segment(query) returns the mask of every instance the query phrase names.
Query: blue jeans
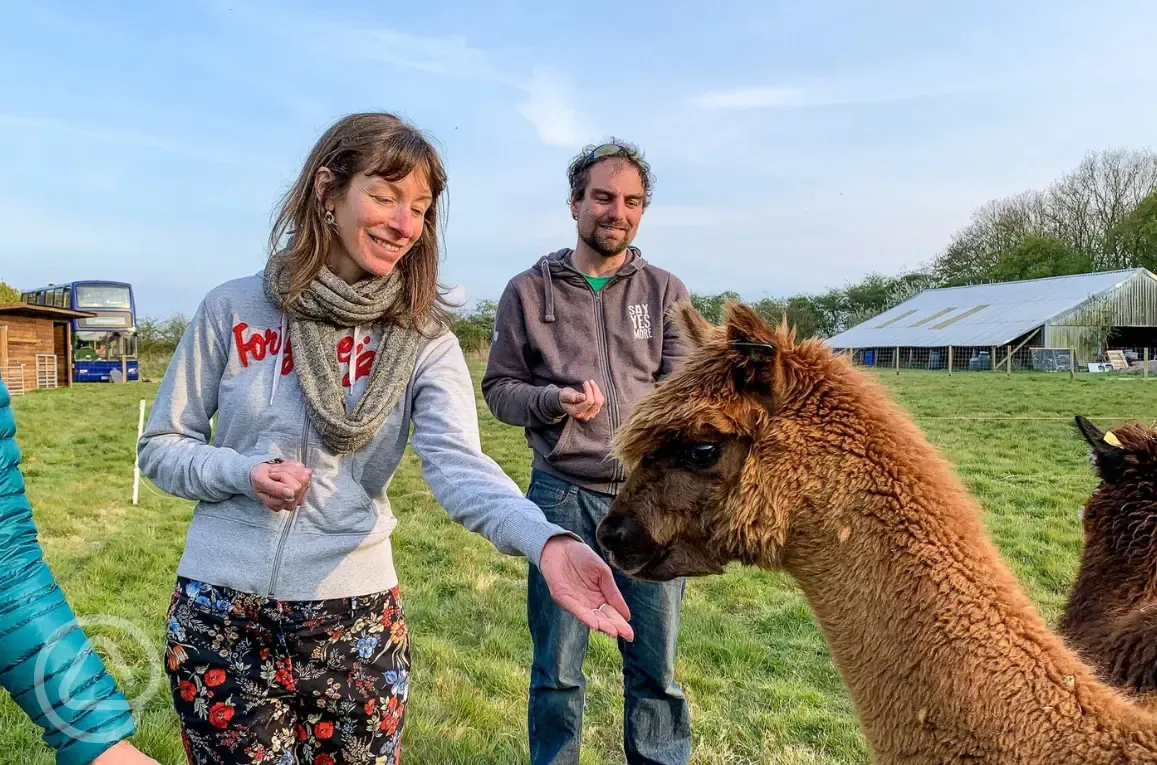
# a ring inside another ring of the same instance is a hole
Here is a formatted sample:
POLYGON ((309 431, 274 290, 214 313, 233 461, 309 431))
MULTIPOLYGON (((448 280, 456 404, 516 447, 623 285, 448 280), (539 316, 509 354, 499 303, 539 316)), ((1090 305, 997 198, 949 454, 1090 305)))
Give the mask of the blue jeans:
MULTIPOLYGON (((616 569, 614 577, 631 611, 630 622, 636 637, 632 643, 619 638, 618 644, 623 660, 624 694, 624 749, 628 765, 686 765, 690 755, 691 742, 689 705, 674 679, 680 610, 685 584, 684 578, 662 583, 635 581, 616 569)), ((540 571, 532 564, 529 568, 527 613, 533 646, 533 656, 528 705, 530 760, 532 765, 578 765, 586 682, 582 667, 588 646, 589 629, 554 603, 540 571)), ((539 471, 533 471, 527 496, 542 509, 548 520, 575 533, 606 558, 595 539, 596 526, 609 510, 613 496, 589 491, 539 471)))

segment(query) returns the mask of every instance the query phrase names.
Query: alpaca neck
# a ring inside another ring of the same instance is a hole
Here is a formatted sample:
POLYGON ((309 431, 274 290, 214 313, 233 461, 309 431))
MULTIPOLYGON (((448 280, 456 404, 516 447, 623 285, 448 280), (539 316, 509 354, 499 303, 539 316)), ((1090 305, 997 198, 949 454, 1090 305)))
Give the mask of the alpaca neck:
MULTIPOLYGON (((1111 648, 1113 634, 1121 616, 1144 606, 1152 600, 1152 583, 1155 577, 1154 556, 1147 543, 1142 551, 1135 548, 1114 549, 1104 529, 1086 538, 1081 561, 1058 628, 1066 641, 1078 651, 1105 676, 1110 676, 1116 662, 1116 651, 1111 648)), ((1147 539, 1152 536, 1147 534, 1141 537, 1147 539)))
MULTIPOLYGON (((934 456, 931 468, 917 466, 905 477, 892 466, 892 491, 846 488, 852 481, 832 481, 837 495, 830 509, 793 519, 790 559, 784 562, 809 600, 854 701, 866 735, 882 762, 912 751, 947 759, 960 754, 991 755, 1023 737, 1023 726, 1078 720, 1119 703, 1111 692, 1095 684, 1091 674, 1050 631, 984 534, 977 513, 948 470, 937 468, 934 456)), ((858 475, 880 476, 879 465, 862 465, 858 475)))

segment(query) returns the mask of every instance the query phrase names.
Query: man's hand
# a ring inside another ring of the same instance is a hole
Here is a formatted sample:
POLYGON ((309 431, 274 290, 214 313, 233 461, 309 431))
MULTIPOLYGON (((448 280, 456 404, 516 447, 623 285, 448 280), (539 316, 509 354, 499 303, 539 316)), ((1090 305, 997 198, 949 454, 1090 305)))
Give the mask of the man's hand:
POLYGON ((573 615, 589 628, 602 632, 613 638, 620 637, 633 642, 634 634, 628 622, 631 613, 614 580, 612 571, 593 549, 572 537, 560 535, 549 538, 541 554, 540 568, 552 597, 558 605, 573 615))
POLYGON ((588 380, 583 382, 583 391, 578 391, 569 387, 563 388, 560 392, 560 404, 566 413, 582 423, 588 421, 598 414, 605 402, 605 397, 594 380, 588 380))
POLYGON ((286 461, 279 463, 262 462, 250 471, 250 481, 265 507, 274 511, 292 510, 303 504, 305 496, 309 489, 311 478, 311 470, 298 461, 286 461))
POLYGON ((143 754, 127 741, 121 741, 108 749, 92 761, 91 765, 160 765, 157 761, 143 754))

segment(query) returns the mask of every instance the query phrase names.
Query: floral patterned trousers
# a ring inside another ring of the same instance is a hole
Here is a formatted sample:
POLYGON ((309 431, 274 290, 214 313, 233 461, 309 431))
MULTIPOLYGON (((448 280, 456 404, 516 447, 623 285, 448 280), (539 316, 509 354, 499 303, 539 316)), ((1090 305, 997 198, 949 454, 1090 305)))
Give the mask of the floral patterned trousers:
POLYGON ((168 614, 166 665, 189 765, 230 765, 268 763, 275 765, 400 765, 402 732, 410 666, 410 645, 397 588, 375 595, 318 601, 277 601, 179 577, 168 614))

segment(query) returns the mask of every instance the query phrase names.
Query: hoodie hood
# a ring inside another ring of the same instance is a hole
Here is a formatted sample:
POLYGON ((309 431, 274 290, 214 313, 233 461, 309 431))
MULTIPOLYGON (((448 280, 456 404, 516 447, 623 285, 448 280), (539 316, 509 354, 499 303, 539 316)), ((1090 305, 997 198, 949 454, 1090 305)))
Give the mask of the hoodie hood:
MULTIPOLYGON (((543 321, 549 323, 555 322, 553 277, 558 277, 572 284, 581 285, 585 280, 584 276, 572 263, 573 248, 562 248, 548 254, 540 259, 537 265, 543 276, 543 304, 544 310, 543 321)), ((632 276, 647 265, 638 248, 628 246, 627 257, 620 269, 614 274, 615 278, 632 276)))

